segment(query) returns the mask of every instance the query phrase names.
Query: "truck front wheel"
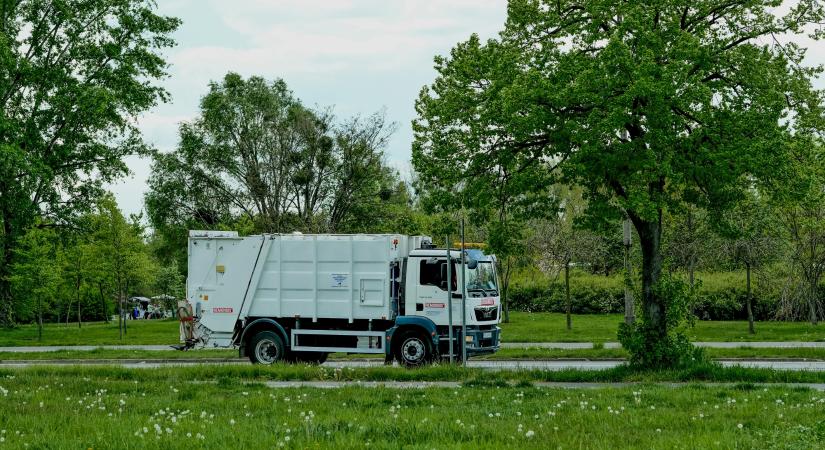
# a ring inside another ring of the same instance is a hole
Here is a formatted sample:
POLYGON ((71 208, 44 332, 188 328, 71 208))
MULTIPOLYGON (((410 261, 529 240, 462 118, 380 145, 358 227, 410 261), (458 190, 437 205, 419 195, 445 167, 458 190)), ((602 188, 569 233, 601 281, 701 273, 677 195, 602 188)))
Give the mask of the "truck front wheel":
POLYGON ((249 357, 252 363, 269 365, 282 360, 285 354, 285 346, 282 338, 276 333, 272 331, 262 331, 253 336, 250 342, 250 348, 249 357))
POLYGON ((408 331, 399 336, 398 343, 394 351, 395 357, 399 364, 408 367, 417 367, 429 363, 433 357, 433 353, 429 344, 424 336, 420 333, 413 331, 408 331))

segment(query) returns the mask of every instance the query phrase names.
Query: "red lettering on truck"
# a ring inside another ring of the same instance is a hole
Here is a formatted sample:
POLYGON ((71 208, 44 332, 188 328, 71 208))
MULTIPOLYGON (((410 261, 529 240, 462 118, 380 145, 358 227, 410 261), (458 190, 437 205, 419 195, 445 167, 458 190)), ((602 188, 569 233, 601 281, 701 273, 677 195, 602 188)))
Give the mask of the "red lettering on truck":
POLYGON ((229 307, 216 307, 212 309, 213 314, 214 313, 231 313, 233 312, 233 308, 229 307))

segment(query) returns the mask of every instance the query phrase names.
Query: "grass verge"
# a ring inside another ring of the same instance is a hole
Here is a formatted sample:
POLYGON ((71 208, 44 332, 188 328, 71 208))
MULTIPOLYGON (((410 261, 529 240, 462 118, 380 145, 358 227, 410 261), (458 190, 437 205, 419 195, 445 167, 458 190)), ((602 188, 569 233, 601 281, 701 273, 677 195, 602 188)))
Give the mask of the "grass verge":
MULTIPOLYGON (((352 387, 337 389, 289 388, 273 390, 258 382, 285 368, 192 368, 129 370, 114 368, 37 368, 1 373, 0 381, 0 447, 17 448, 306 448, 547 448, 551 446, 579 448, 821 448, 825 443, 822 393, 798 388, 777 387, 693 385, 675 389, 648 385, 584 391, 484 384, 456 388, 397 389, 352 387), (220 378, 218 383, 191 383, 196 380, 220 378)), ((433 368, 413 371, 381 369, 370 372, 413 376, 467 374, 455 368, 433 368)), ((318 368, 292 368, 299 371, 317 372, 318 368)))
POLYGON ((271 366, 249 365, 196 365, 184 367, 143 368, 139 369, 108 365, 84 366, 77 365, 57 366, 53 365, 33 366, 26 368, 0 368, 0 377, 21 374, 34 374, 45 377, 54 375, 71 376, 81 378, 102 377, 131 381, 149 382, 154 381, 186 382, 191 380, 300 381, 449 381, 502 384, 542 381, 571 382, 691 382, 695 381, 727 383, 825 383, 825 372, 809 371, 791 371, 737 367, 723 367, 718 364, 708 363, 681 370, 640 371, 625 365, 603 370, 499 370, 495 371, 446 365, 434 365, 413 370, 390 366, 359 368, 334 368, 296 364, 278 364, 271 366))

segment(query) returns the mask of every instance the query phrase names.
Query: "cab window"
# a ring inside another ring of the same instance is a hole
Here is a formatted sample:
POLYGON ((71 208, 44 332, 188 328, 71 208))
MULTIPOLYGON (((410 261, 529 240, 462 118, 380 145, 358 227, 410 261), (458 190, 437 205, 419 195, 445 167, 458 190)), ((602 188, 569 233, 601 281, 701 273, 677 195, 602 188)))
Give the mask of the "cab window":
MULTIPOLYGON (((440 260, 432 262, 427 260, 422 260, 420 264, 419 273, 419 284, 435 286, 442 290, 446 291, 447 283, 447 275, 446 260, 440 260)), ((451 282, 453 291, 457 291, 456 267, 456 263, 452 261, 452 278, 451 282)))

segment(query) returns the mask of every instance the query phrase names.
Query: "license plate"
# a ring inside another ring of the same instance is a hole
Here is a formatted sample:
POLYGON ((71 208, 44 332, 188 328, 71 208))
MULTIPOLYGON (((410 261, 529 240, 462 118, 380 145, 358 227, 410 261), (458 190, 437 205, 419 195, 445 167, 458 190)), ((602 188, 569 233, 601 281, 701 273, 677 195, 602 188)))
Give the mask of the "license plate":
POLYGON ((492 332, 486 332, 484 333, 483 334, 483 338, 492 338, 492 332))

